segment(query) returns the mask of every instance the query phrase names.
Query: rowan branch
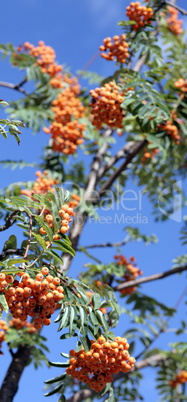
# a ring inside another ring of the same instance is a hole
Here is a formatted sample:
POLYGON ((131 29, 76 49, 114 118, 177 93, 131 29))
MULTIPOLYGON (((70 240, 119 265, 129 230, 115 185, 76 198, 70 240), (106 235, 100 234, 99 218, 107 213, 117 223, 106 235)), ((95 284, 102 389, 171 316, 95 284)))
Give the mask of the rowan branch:
POLYGON ((101 188, 98 194, 101 196, 102 196, 104 192, 110 188, 114 182, 127 167, 132 160, 144 147, 147 143, 147 140, 145 139, 142 141, 137 143, 133 146, 131 151, 124 162, 122 164, 104 184, 101 188))
POLYGON ((3 261, 6 257, 10 255, 14 255, 23 256, 24 254, 24 249, 19 249, 19 248, 17 249, 9 249, 5 251, 2 251, 1 255, 0 253, 0 261, 3 261))
MULTIPOLYGON (((120 242, 112 243, 108 242, 100 244, 94 244, 86 246, 82 246, 86 249, 97 248, 116 247, 120 247, 128 243, 130 237, 128 235, 124 240, 120 242)), ((77 249, 77 251, 81 251, 81 245, 79 250, 79 246, 77 249)))
POLYGON ((162 279, 175 274, 180 273, 187 270, 187 265, 184 266, 175 268, 174 268, 164 272, 141 278, 126 282, 122 283, 113 289, 116 291, 118 291, 134 286, 140 285, 140 284, 149 282, 157 280, 162 279))
POLYGON ((115 156, 111 157, 107 163, 103 166, 100 169, 98 173, 98 177, 99 179, 103 177, 106 172, 116 164, 120 159, 125 157, 126 156, 127 156, 130 151, 130 150, 134 144, 134 142, 133 141, 129 141, 117 152, 115 156))
POLYGON ((0 232, 4 231, 8 229, 10 227, 15 223, 16 219, 13 219, 14 215, 16 215, 19 211, 17 210, 13 212, 6 218, 5 224, 0 226, 0 232))
POLYGON ((164 4, 168 6, 172 7, 179 11, 182 15, 187 15, 187 11, 176 5, 171 3, 172 2, 164 1, 164 4))
POLYGON ((28 94, 27 90, 26 92, 22 87, 21 88, 19 84, 14 84, 6 82, 0 81, 0 86, 3 87, 4 87, 15 90, 27 96, 28 94))

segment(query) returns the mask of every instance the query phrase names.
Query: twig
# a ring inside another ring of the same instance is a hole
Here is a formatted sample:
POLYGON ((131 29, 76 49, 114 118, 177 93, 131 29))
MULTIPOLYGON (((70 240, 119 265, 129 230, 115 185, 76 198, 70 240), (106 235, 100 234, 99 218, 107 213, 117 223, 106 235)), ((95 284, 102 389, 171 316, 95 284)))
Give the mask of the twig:
POLYGON ((10 255, 14 255, 23 256, 24 254, 24 250, 22 249, 9 249, 5 251, 1 251, 3 252, 0 254, 0 261, 3 261, 6 257, 10 255))
POLYGON ((164 4, 168 6, 172 7, 179 11, 182 15, 187 15, 187 11, 176 5, 171 3, 172 2, 164 1, 164 4))
POLYGON ((25 250, 24 257, 22 258, 27 258, 28 253, 30 245, 32 234, 32 216, 29 214, 27 214, 29 218, 29 234, 27 242, 27 245, 25 250))
POLYGON ((98 177, 99 179, 104 176, 105 173, 112 167, 122 158, 128 155, 128 154, 130 150, 134 144, 134 142, 133 141, 129 141, 117 152, 115 156, 111 157, 107 163, 103 166, 100 169, 98 173, 98 177))
POLYGON ((4 231, 8 229, 10 227, 15 223, 16 219, 13 219, 14 215, 16 215, 19 211, 17 210, 15 211, 9 215, 6 219, 5 224, 0 226, 0 232, 4 231))
POLYGON ((184 266, 175 268, 167 271, 149 276, 126 282, 122 283, 113 289, 116 291, 120 291, 120 290, 128 288, 134 286, 144 283, 153 281, 157 280, 162 279, 171 275, 173 275, 177 273, 180 273, 187 270, 187 265, 184 266))
POLYGON ((24 90, 24 89, 20 87, 20 84, 14 84, 6 82, 0 81, 0 86, 3 87, 4 87, 15 90, 25 95, 28 95, 28 92, 24 90))
POLYGON ((99 192, 99 195, 102 196, 106 190, 107 190, 111 187, 113 183, 119 176, 127 167, 128 165, 132 160, 144 147, 147 143, 147 140, 143 140, 143 141, 136 143, 129 154, 126 159, 122 164, 114 173, 104 184, 101 188, 99 192))
MULTIPOLYGON (((85 249, 96 248, 114 247, 120 247, 124 245, 128 242, 130 237, 128 235, 124 240, 120 242, 112 243, 108 242, 100 244, 92 244, 94 245, 83 246, 85 249)), ((81 251, 81 245, 78 249, 77 247, 77 251, 81 251)))

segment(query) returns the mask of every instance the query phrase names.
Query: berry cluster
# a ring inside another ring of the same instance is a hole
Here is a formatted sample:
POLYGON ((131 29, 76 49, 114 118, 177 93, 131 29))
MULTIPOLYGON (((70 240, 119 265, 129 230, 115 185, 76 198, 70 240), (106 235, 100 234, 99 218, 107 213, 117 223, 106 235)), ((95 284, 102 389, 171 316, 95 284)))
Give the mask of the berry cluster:
POLYGON ((8 329, 8 327, 5 321, 4 320, 0 320, 0 354, 3 354, 1 350, 2 344, 2 343, 5 339, 5 334, 8 329))
POLYGON ((146 161, 148 160, 146 159, 150 159, 154 158, 154 157, 159 151, 159 149, 157 148, 153 148, 151 151, 151 152, 147 150, 145 150, 141 159, 143 165, 146 161))
POLYGON ((133 30, 137 31, 140 28, 144 26, 148 23, 151 23, 150 19, 152 18, 153 14, 153 10, 152 8, 148 8, 144 6, 141 6, 140 2, 132 2, 126 9, 126 14, 129 18, 131 21, 135 21, 135 23, 133 26, 133 30))
POLYGON ((183 78, 179 78, 175 83, 174 86, 178 89, 179 89, 183 92, 187 92, 187 79, 184 80, 183 78))
POLYGON ((16 274, 21 277, 20 281, 14 279, 12 275, 5 275, 4 273, 0 273, 0 291, 4 294, 11 313, 14 318, 19 318, 22 322, 26 321, 28 316, 33 317, 33 324, 36 329, 41 329, 42 325, 49 325, 51 322, 50 317, 58 306, 58 302, 64 298, 64 290, 62 286, 60 286, 60 279, 49 274, 49 271, 47 267, 42 267, 41 272, 36 275, 35 279, 32 279, 28 273, 22 273, 16 274))
POLYGON ((54 114, 54 119, 49 127, 50 128, 44 128, 43 131, 51 134, 52 142, 52 149, 57 152, 66 154, 67 155, 74 154, 77 148, 77 146, 83 142, 83 132, 85 129, 85 124, 78 121, 80 118, 84 117, 85 113, 85 108, 81 103, 78 97, 80 90, 76 78, 70 78, 66 76, 64 81, 68 82, 69 86, 64 89, 57 97, 52 103, 52 110, 54 114))
POLYGON ((55 180, 48 176, 48 172, 44 170, 43 174, 41 171, 37 171, 35 174, 37 177, 36 181, 34 184, 32 189, 31 190, 27 189, 22 189, 20 193, 28 196, 31 197, 35 194, 44 194, 50 191, 54 192, 54 185, 58 184, 60 182, 57 180, 55 180))
POLYGON ((159 130, 161 131, 165 131, 166 134, 173 140, 174 140, 175 144, 178 145, 180 141, 180 136, 178 130, 178 128, 174 125, 172 120, 168 120, 168 122, 163 124, 160 124, 158 127, 159 130))
MULTIPOLYGON (((70 227, 69 226, 75 213, 73 210, 74 206, 75 207, 79 204, 80 198, 77 194, 72 194, 69 203, 67 204, 62 205, 59 211, 58 212, 61 219, 60 224, 60 229, 54 234, 53 239, 58 241, 61 237, 59 233, 66 234, 70 227)), ((44 214, 44 220, 46 221, 50 228, 54 228, 54 219, 52 214, 47 210, 45 210, 43 214, 44 214)), ((46 231, 42 226, 39 231, 41 235, 46 235, 46 231)), ((52 244, 48 241, 46 241, 46 246, 52 244)))
POLYGON ((25 321, 21 321, 21 319, 19 318, 12 318, 9 322, 9 327, 12 327, 18 330, 22 329, 23 328, 27 328, 27 332, 30 333, 35 333, 37 331, 33 324, 31 322, 25 321))
POLYGON ((121 105, 123 101, 123 95, 118 86, 112 81, 106 84, 102 87, 90 91, 90 95, 93 97, 90 103, 91 109, 91 114, 93 117, 92 124, 98 129, 102 128, 103 123, 112 128, 123 128, 122 122, 124 115, 121 105))
POLYGON ((97 339, 97 341, 91 340, 91 348, 87 353, 83 348, 78 352, 71 350, 70 353, 71 358, 70 361, 70 365, 65 371, 72 377, 87 384, 89 387, 99 393, 106 385, 112 381, 112 374, 116 374, 122 371, 126 373, 130 371, 134 367, 135 359, 129 355, 128 351, 129 347, 127 340, 120 337, 116 337, 113 341, 108 341, 102 336, 97 339))
POLYGON ((36 63, 44 74, 46 73, 51 77, 49 82, 53 87, 58 88, 62 88, 63 86, 62 75, 62 66, 58 65, 55 61, 56 56, 55 52, 53 48, 45 45, 44 41, 39 41, 37 46, 36 47, 30 43, 26 41, 23 45, 18 47, 18 51, 24 51, 30 52, 28 53, 36 58, 36 63))
POLYGON ((182 370, 180 373, 176 374, 175 379, 171 381, 169 382, 171 383, 169 383, 172 388, 176 388, 178 386, 176 385, 183 384, 186 382, 187 382, 187 371, 182 370))
POLYGON ((167 19, 167 28, 175 35, 179 35, 183 33, 182 25, 183 21, 182 20, 178 20, 178 12, 175 8, 171 7, 168 7, 168 12, 170 15, 167 19))
MULTIPOLYGON (((137 276, 139 276, 143 274, 143 272, 136 266, 135 265, 136 261, 134 257, 130 257, 130 259, 128 260, 122 255, 116 255, 115 254, 114 259, 117 260, 117 265, 121 265, 124 266, 124 272, 123 278, 126 280, 122 282, 128 282, 137 278, 137 276)), ((120 293, 123 294, 129 295, 136 290, 136 287, 128 287, 130 288, 120 290, 120 293)))
POLYGON ((127 58, 129 57, 128 48, 128 44, 125 40, 127 35, 123 34, 119 36, 117 35, 116 34, 113 38, 108 37, 103 40, 103 44, 104 45, 100 46, 100 51, 105 52, 109 51, 107 52, 109 53, 101 53, 101 57, 106 59, 107 60, 112 60, 116 59, 117 62, 121 63, 125 63, 127 58))

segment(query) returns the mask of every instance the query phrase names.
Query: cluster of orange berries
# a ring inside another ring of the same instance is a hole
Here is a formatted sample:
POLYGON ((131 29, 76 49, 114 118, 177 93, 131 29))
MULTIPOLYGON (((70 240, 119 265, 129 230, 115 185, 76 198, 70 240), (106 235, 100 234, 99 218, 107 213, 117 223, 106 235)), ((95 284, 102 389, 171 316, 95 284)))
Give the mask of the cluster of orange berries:
POLYGON ((126 9, 126 14, 129 18, 131 21, 135 21, 135 23, 133 26, 133 30, 137 31, 140 28, 144 26, 149 22, 149 23, 152 21, 148 21, 152 18, 153 14, 153 10, 154 9, 143 6, 141 6, 140 2, 132 2, 126 9))
MULTIPOLYGON (((54 234, 53 239, 58 241, 61 237, 59 233, 66 234, 69 229, 69 225, 72 220, 72 217, 76 214, 73 210, 73 208, 77 206, 79 204, 80 198, 77 194, 72 194, 69 203, 67 204, 62 205, 59 211, 58 210, 59 215, 61 218, 60 224, 60 228, 57 233, 54 234)), ((44 210, 44 220, 46 221, 50 228, 54 228, 54 219, 52 214, 48 210, 44 210)), ((44 228, 42 226, 39 231, 39 233, 43 235, 47 234, 44 228)), ((48 245, 51 243, 47 241, 46 244, 48 245)))
POLYGON ((176 385, 183 384, 186 382, 187 382, 187 371, 182 370, 181 372, 176 375, 174 380, 169 383, 172 388, 176 388, 178 386, 176 385))
POLYGON ((85 109, 78 97, 80 90, 79 86, 77 82, 76 78, 70 78, 66 76, 63 81, 70 85, 64 89, 57 97, 52 103, 52 110, 54 114, 54 119, 49 127, 50 128, 44 128, 43 131, 51 134, 52 142, 52 149, 57 152, 66 154, 67 155, 74 154, 79 144, 83 143, 83 132, 85 129, 86 125, 78 120, 85 116, 85 109))
POLYGON ((62 70, 62 66, 58 65, 55 61, 56 56, 55 52, 53 48, 45 45, 44 41, 39 41, 37 46, 36 47, 32 44, 28 42, 26 42, 21 46, 18 47, 18 51, 28 51, 30 55, 34 56, 36 59, 36 63, 40 68, 42 72, 43 73, 47 73, 51 77, 50 82, 51 85, 56 88, 62 88, 63 86, 62 76, 61 72, 62 70))
POLYGON ((36 329, 32 323, 32 322, 25 321, 21 321, 21 319, 19 318, 12 318, 9 322, 9 327, 12 327, 18 330, 25 328, 27 328, 27 332, 30 333, 36 333, 37 330, 36 329))
POLYGON ((91 340, 91 348, 87 353, 83 348, 78 352, 71 350, 70 353, 71 358, 70 361, 70 366, 65 370, 69 375, 79 381, 86 383, 89 387, 97 392, 101 391, 105 388, 106 384, 112 382, 112 374, 116 374, 122 371, 126 373, 130 371, 134 367, 135 359, 128 354, 129 345, 126 339, 120 337, 116 337, 113 341, 108 341, 102 336, 97 339, 97 341, 91 340))
POLYGON ((8 331, 8 327, 5 321, 4 320, 0 320, 0 354, 4 354, 1 352, 2 342, 5 340, 5 336, 7 329, 8 331))
MULTIPOLYGON (((125 273, 123 277, 125 280, 125 282, 128 282, 137 278, 137 276, 139 276, 143 274, 143 272, 136 266, 135 265, 136 261, 134 257, 130 257, 129 261, 126 257, 125 257, 122 255, 116 255, 115 254, 114 259, 117 260, 117 265, 120 265, 124 266, 125 273)), ((120 293, 123 294, 129 295, 136 290, 136 287, 128 287, 130 288, 120 290, 120 293)))
POLYGON ((125 63, 127 58, 129 57, 128 48, 128 44, 125 40, 127 35, 123 34, 119 36, 117 35, 113 36, 113 40, 109 37, 105 38, 103 41, 104 45, 100 46, 100 51, 104 52, 108 51, 108 53, 101 53, 101 57, 106 59, 107 60, 114 60, 116 57, 116 61, 120 63, 125 63))
POLYGON ((154 158, 154 157, 159 151, 159 149, 157 148, 155 148, 151 150, 151 152, 147 150, 144 151, 141 161, 142 161, 142 165, 143 164, 148 160, 146 159, 150 159, 154 158))
POLYGON ((177 146, 180 142, 180 136, 178 130, 178 128, 174 125, 172 120, 168 120, 168 122, 163 124, 160 124, 158 127, 158 128, 161 132, 162 130, 173 140, 177 146))
POLYGON ((112 81, 99 88, 94 89, 96 90, 91 90, 89 94, 93 97, 90 103, 91 109, 91 115, 93 116, 92 123, 97 129, 100 129, 104 123, 111 128, 123 128, 122 122, 124 115, 121 105, 123 101, 123 95, 118 86, 112 81))
POLYGON ((0 273, 0 290, 5 296, 10 312, 14 318, 18 318, 23 322, 25 322, 29 316, 34 318, 33 325, 36 329, 41 329, 43 325, 49 325, 51 322, 50 317, 58 306, 59 301, 64 298, 64 290, 62 286, 60 286, 60 278, 51 276, 47 267, 42 267, 41 272, 36 275, 35 279, 32 279, 28 273, 20 273, 16 275, 20 277, 20 281, 14 279, 13 275, 5 275, 4 273, 0 273))
POLYGON ((175 83, 174 86, 178 89, 179 89, 183 92, 187 92, 187 79, 184 80, 183 78, 179 78, 175 83))
POLYGON ((21 190, 21 194, 31 197, 35 194, 44 194, 48 192, 49 191, 54 192, 54 185, 56 185, 60 182, 57 180, 55 180, 48 176, 48 172, 44 170, 43 174, 41 171, 37 171, 35 174, 37 177, 36 181, 34 184, 32 189, 31 190, 27 189, 23 189, 21 190))
POLYGON ((183 32, 182 25, 183 21, 182 20, 178 20, 178 11, 173 7, 168 7, 167 10, 170 15, 167 19, 167 27, 173 34, 178 35, 182 34, 183 32))

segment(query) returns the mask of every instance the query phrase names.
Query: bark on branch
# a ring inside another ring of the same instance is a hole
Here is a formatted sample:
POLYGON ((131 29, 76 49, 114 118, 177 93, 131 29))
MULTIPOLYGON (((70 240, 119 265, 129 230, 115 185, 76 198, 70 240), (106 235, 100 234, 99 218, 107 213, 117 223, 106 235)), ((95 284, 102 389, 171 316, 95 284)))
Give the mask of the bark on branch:
POLYGON ((12 402, 14 397, 18 390, 18 386, 20 378, 28 362, 30 354, 30 349, 26 346, 22 346, 18 348, 18 350, 14 355, 11 363, 6 374, 0 390, 0 401, 3 402, 12 402))
POLYGON ((115 291, 119 291, 130 287, 139 285, 143 283, 149 282, 157 280, 162 279, 175 274, 180 273, 187 270, 187 265, 184 266, 175 268, 161 273, 151 275, 151 276, 144 277, 134 280, 126 282, 123 283, 114 288, 115 291))

